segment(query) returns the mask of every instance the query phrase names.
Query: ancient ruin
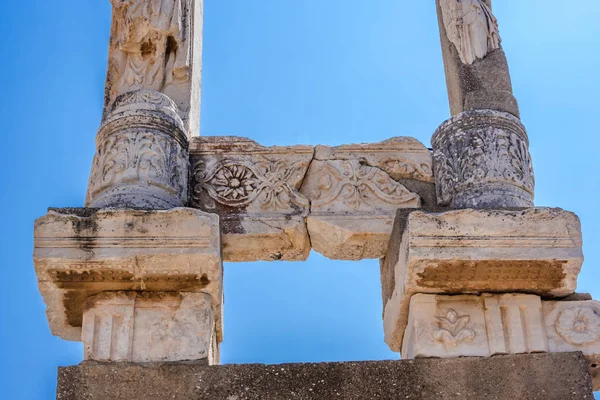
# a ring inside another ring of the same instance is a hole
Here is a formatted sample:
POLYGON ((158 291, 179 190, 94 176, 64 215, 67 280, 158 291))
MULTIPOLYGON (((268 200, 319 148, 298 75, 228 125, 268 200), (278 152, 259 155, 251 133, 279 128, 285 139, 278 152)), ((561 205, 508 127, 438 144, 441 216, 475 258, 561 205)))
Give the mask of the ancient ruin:
POLYGON ((534 177, 527 134, 520 117, 490 0, 436 0, 451 115, 432 135, 432 150, 412 137, 395 137, 379 143, 318 146, 265 147, 244 137, 199 137, 198 112, 200 100, 203 0, 111 0, 113 11, 104 114, 98 131, 85 208, 51 209, 35 223, 34 265, 52 333, 64 339, 84 342, 85 360, 80 366, 60 369, 57 399, 141 399, 152 398, 245 399, 330 398, 407 398, 412 392, 430 400, 445 393, 463 392, 470 398, 521 398, 592 399, 592 389, 600 390, 600 302, 574 292, 583 261, 581 227, 577 215, 557 208, 539 208, 534 206, 534 177), (312 249, 333 260, 381 259, 384 341, 406 361, 283 366, 276 377, 268 366, 217 366, 222 338, 223 262, 269 260, 304 261, 312 249), (310 394, 295 376, 329 379, 323 388, 310 394), (176 382, 181 391, 173 394, 160 389, 176 382), (369 376, 395 386, 369 384, 369 376), (478 377, 479 384, 471 384, 468 377, 478 377), (269 376, 269 385, 261 381, 261 375, 269 376))

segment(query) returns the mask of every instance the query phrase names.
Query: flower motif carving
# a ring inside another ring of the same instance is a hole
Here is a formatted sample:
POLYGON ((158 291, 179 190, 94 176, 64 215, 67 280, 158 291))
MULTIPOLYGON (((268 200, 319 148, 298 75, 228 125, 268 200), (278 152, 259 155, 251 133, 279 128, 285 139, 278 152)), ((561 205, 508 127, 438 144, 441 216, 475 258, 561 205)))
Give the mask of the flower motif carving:
POLYGON ((406 159, 396 158, 384 161, 383 165, 386 171, 391 173, 393 175, 398 175, 404 177, 408 177, 416 180, 429 181, 432 179, 433 173, 430 163, 421 163, 406 159))
POLYGON ((207 171, 207 163, 203 160, 196 163, 193 170, 194 176, 193 201, 199 206, 214 210, 216 206, 215 202, 230 207, 243 208, 255 202, 262 210, 277 211, 293 210, 297 208, 306 209, 309 202, 298 194, 293 181, 297 179, 297 174, 303 174, 308 164, 304 162, 290 163, 286 160, 251 162, 231 159, 223 161, 207 171))
POLYGON ((556 322, 555 327, 558 334, 568 343, 577 346, 593 343, 600 340, 600 316, 595 313, 594 310, 587 308, 576 308, 572 309, 567 309, 561 312, 556 322))
POLYGON ((463 343, 469 343, 473 341, 476 335, 475 331, 466 327, 470 321, 470 315, 459 316, 457 312, 453 309, 450 309, 444 317, 436 316, 438 328, 433 334, 434 340, 448 346, 455 347, 463 343))

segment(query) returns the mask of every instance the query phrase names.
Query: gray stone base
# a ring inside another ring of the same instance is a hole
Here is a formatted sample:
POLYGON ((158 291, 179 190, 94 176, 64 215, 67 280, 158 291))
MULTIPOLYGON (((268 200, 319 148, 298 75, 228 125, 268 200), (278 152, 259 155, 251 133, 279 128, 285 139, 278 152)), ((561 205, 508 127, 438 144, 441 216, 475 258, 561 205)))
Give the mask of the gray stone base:
POLYGON ((499 356, 491 358, 421 359, 410 361, 390 361, 310 364, 207 366, 199 363, 141 364, 103 364, 84 362, 78 366, 59 368, 57 399, 66 400, 101 399, 105 400, 118 399, 134 400, 139 399, 185 399, 238 400, 261 399, 345 399, 478 399, 542 400, 593 399, 592 383, 587 364, 581 353, 543 354, 499 356))

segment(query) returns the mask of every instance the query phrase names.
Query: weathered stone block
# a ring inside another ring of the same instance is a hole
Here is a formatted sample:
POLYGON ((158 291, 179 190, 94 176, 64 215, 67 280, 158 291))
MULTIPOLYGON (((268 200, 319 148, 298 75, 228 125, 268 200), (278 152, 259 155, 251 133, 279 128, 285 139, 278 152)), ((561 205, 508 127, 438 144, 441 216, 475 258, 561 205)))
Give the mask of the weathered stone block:
POLYGON ((298 191, 315 152, 312 146, 266 147, 248 139, 237 137, 198 137, 190 142, 190 153, 193 176, 190 189, 192 206, 218 214, 222 217, 223 255, 225 261, 290 260, 306 260, 310 251, 310 244, 304 218, 309 213, 309 201, 298 191))
POLYGON ((573 293, 576 287, 576 280, 583 261, 581 232, 579 219, 573 214, 559 209, 536 208, 519 211, 460 210, 439 213, 412 212, 408 216, 399 212, 391 239, 388 254, 381 264, 384 311, 384 329, 386 342, 395 352, 400 350, 403 332, 406 325, 410 298, 414 293, 460 294, 492 292, 522 292, 546 296, 560 297, 573 293))
POLYGON ((214 318, 210 296, 204 293, 148 292, 105 292, 88 299, 84 308, 82 334, 85 359, 108 362, 153 362, 207 359, 210 364, 218 364, 218 345, 216 344, 214 318))
POLYGON ((221 315, 223 275, 218 216, 192 209, 179 208, 166 211, 70 209, 52 210, 35 222, 34 259, 39 288, 47 307, 47 315, 52 333, 67 340, 80 341, 84 302, 87 298, 105 291, 146 291, 155 292, 170 291, 200 293, 207 293, 211 298, 218 341, 222 341, 221 315))
POLYGON ((542 317, 542 303, 539 296, 519 294, 491 295, 487 294, 483 296, 466 295, 452 296, 417 294, 411 298, 409 317, 401 351, 403 359, 411 359, 419 357, 438 357, 481 356, 486 357, 501 354, 514 354, 544 352, 548 351, 548 345, 542 317))
POLYGON ((308 228, 313 249, 329 258, 336 259, 359 260, 365 258, 380 258, 385 254, 392 228, 394 215, 398 208, 419 208, 423 203, 421 193, 429 202, 434 198, 426 189, 433 189, 433 179, 430 154, 428 149, 415 139, 404 137, 397 137, 379 143, 346 145, 335 147, 317 146, 313 160, 300 190, 311 202, 311 212, 308 218, 308 228), (420 193, 413 192, 407 187, 416 188, 415 182, 420 183, 420 193))
POLYGON ((546 329, 549 341, 550 352, 558 352, 581 351, 589 362, 595 390, 600 390, 600 301, 544 301, 543 307, 546 329))
POLYGON ((432 400, 515 400, 593 400, 591 381, 584 358, 580 353, 559 353, 552 354, 510 355, 490 358, 430 359, 391 361, 303 364, 263 365, 250 364, 242 365, 208 366, 190 362, 168 363, 156 363, 141 365, 124 363, 102 364, 85 362, 77 366, 59 368, 58 377, 57 400, 101 399, 106 400, 225 400, 290 400, 329 400, 333 399, 356 400, 376 399, 385 400, 411 399, 432 400))

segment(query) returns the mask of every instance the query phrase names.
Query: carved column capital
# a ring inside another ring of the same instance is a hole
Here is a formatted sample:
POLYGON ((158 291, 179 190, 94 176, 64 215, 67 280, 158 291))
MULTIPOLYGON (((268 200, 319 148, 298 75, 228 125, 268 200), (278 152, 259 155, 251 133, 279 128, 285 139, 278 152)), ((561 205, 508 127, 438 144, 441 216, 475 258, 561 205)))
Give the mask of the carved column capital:
POLYGON ((97 152, 94 158, 86 203, 87 207, 110 207, 125 208, 136 207, 154 209, 166 209, 185 205, 187 198, 187 183, 189 166, 186 133, 175 103, 165 95, 159 92, 145 89, 126 93, 117 98, 105 120, 99 130, 96 141, 97 152))
POLYGON ((508 113, 491 110, 472 110, 460 114, 444 122, 435 132, 432 139, 434 170, 438 202, 442 205, 458 208, 494 208, 533 207, 534 187, 534 176, 525 128, 517 118, 508 113))

